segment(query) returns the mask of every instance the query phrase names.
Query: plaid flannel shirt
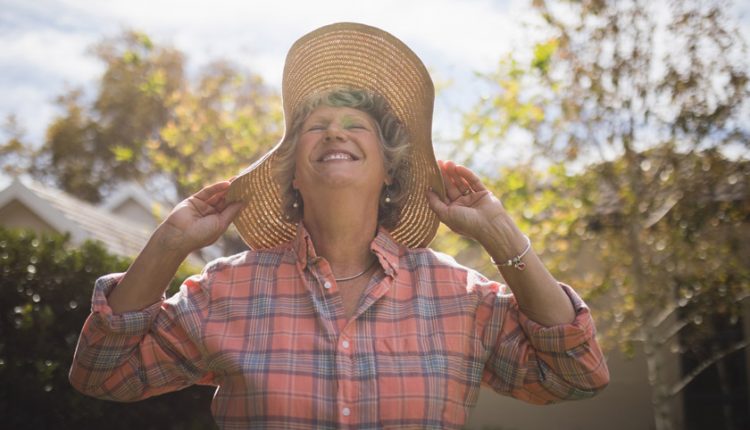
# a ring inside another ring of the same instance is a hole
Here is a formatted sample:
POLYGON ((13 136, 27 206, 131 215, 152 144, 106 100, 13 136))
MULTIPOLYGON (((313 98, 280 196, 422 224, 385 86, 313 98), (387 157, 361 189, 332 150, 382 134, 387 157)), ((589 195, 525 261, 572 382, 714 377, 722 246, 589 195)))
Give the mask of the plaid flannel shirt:
POLYGON ((430 249, 408 249, 395 242, 382 228, 370 246, 382 269, 370 281, 353 316, 347 320, 331 267, 325 259, 317 256, 307 233, 302 227, 292 242, 270 250, 249 251, 210 263, 201 274, 187 279, 178 293, 141 311, 113 314, 106 299, 123 275, 108 275, 96 281, 91 314, 83 327, 70 373, 71 384, 84 393, 105 399, 134 401, 199 383, 219 386, 210 408, 221 429, 320 428, 461 428, 477 399, 482 382, 498 392, 537 404, 590 397, 608 384, 608 369, 594 336, 595 328, 588 309, 572 289, 561 284, 577 311, 574 323, 545 328, 520 313, 513 296, 500 285, 430 249))

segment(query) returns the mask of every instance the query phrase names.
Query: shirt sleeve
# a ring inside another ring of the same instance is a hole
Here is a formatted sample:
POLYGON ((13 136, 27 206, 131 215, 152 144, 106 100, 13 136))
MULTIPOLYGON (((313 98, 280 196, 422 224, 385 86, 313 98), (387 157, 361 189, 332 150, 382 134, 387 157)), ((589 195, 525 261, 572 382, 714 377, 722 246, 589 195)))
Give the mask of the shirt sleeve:
POLYGON ((207 307, 208 293, 203 287, 205 280, 205 271, 202 275, 188 278, 175 295, 168 299, 164 298, 143 310, 114 314, 106 298, 122 279, 123 273, 104 276, 96 281, 92 301, 92 311, 85 322, 79 338, 69 376, 70 383, 82 393, 104 399, 122 401, 134 401, 171 391, 175 391, 196 383, 210 384, 213 375, 206 370, 204 356, 200 342, 201 322, 207 307))
POLYGON ((499 393, 508 395, 530 403, 544 404, 562 401, 588 398, 605 388, 609 381, 609 374, 605 359, 595 337, 595 327, 589 309, 573 289, 566 285, 560 284, 574 306, 576 316, 572 323, 548 327, 536 323, 521 312, 513 295, 500 292, 486 296, 482 306, 487 317, 482 336, 488 355, 483 374, 483 381, 499 393))

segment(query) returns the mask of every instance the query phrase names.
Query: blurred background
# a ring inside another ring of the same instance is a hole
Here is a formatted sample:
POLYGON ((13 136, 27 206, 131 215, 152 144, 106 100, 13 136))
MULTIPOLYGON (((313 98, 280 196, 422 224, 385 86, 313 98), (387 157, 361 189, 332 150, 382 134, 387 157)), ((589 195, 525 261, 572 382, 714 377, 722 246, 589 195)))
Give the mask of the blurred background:
MULTIPOLYGON (((102 274, 124 270, 169 208, 207 183, 234 175, 275 144, 283 132, 279 92, 285 51, 301 34, 335 21, 356 21, 378 26, 399 37, 423 59, 436 82, 437 94, 433 132, 437 155, 474 167, 508 208, 557 278, 574 286, 591 306, 612 374, 611 385, 594 400, 536 407, 483 390, 467 429, 750 429, 750 300, 750 56, 750 4, 746 1, 545 0, 451 1, 308 2, 172 1, 0 0, 0 332, 0 414, 7 429, 94 428, 191 429, 215 428, 210 416, 211 387, 198 387, 132 404, 119 404, 87 398, 73 391, 66 379, 77 336, 89 310, 93 281, 102 274)), ((500 281, 479 245, 441 228, 432 246, 500 281)), ((191 255, 172 286, 210 260, 245 248, 231 229, 217 244, 191 255)))

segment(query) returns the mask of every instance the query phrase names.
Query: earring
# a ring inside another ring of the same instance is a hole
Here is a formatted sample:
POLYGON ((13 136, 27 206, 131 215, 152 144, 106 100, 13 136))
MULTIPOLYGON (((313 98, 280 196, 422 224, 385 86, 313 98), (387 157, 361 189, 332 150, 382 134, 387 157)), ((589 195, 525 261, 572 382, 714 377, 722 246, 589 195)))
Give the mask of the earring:
POLYGON ((389 187, 386 187, 385 192, 385 196, 384 200, 386 204, 390 204, 391 203, 390 192, 389 187))
POLYGON ((299 207, 298 198, 299 200, 299 192, 298 190, 294 190, 295 196, 293 204, 293 208, 298 209, 299 207))

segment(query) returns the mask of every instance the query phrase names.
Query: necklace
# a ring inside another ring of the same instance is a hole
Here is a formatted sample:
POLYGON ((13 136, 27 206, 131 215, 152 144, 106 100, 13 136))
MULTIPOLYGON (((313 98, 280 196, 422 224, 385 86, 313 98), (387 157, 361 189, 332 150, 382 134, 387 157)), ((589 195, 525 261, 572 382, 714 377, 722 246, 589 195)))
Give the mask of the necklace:
POLYGON ((339 278, 334 278, 336 282, 337 282, 347 281, 355 279, 363 275, 371 269, 377 260, 377 258, 375 258, 370 265, 361 272, 355 275, 349 277, 339 278))

